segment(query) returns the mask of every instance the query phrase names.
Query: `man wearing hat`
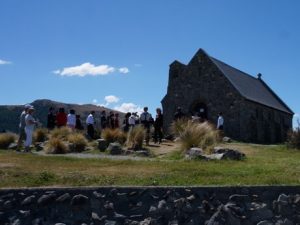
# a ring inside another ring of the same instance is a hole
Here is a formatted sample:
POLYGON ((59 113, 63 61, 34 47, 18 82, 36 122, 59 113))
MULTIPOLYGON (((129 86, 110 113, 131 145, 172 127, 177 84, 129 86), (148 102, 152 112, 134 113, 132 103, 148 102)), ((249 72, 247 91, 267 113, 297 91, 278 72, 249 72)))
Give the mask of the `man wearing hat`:
POLYGON ((19 131, 19 137, 17 145, 18 145, 17 147, 17 151, 21 151, 20 150, 22 144, 22 141, 26 139, 25 127, 26 123, 25 122, 25 118, 27 114, 27 112, 30 107, 29 103, 28 105, 27 103, 24 107, 24 109, 21 114, 20 116, 19 131))
POLYGON ((37 125, 37 121, 34 119, 32 115, 34 111, 34 107, 32 106, 30 106, 27 111, 27 115, 25 117, 25 131, 26 135, 25 148, 25 152, 30 152, 30 147, 32 143, 32 138, 34 127, 34 125, 37 125))

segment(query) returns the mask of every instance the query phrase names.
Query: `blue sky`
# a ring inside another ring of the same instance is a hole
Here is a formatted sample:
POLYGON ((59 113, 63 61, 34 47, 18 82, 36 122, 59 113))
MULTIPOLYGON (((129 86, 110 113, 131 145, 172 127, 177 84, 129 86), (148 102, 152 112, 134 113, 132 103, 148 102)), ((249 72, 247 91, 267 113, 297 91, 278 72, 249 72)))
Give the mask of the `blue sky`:
POLYGON ((259 72, 263 74, 263 78, 299 117, 300 107, 299 101, 300 65, 300 1, 294 0, 281 1, 267 0, 253 0, 249 1, 231 0, 222 1, 218 0, 154 0, 150 1, 136 0, 19 0, 0 0, 0 7, 0 104, 20 104, 43 98, 72 103, 87 103, 104 104, 112 108, 118 107, 123 109, 148 105, 151 112, 160 105, 160 101, 166 93, 169 64, 176 59, 186 64, 200 47, 205 49, 207 53, 254 76, 259 72))

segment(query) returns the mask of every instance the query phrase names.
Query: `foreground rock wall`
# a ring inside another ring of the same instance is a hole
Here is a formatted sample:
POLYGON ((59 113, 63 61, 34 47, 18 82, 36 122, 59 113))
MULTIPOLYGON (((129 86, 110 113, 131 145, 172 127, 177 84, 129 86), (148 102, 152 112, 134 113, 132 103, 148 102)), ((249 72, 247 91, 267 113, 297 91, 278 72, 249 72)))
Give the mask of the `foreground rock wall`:
POLYGON ((243 224, 248 225, 252 224, 267 225, 283 225, 300 224, 300 187, 277 186, 277 187, 174 187, 152 187, 116 188, 112 187, 90 188, 58 188, 36 189, 0 189, 0 224, 29 225, 63 225, 80 225, 84 224, 91 225, 116 225, 120 224, 137 225, 157 224, 166 225, 184 224, 189 225, 199 224, 216 225, 220 224, 233 225, 243 224))

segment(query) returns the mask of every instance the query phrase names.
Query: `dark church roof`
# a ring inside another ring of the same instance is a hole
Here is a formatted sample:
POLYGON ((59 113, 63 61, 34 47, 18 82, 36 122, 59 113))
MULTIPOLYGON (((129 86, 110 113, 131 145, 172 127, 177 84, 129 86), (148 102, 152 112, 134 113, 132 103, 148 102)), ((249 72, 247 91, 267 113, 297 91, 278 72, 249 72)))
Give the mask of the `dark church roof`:
POLYGON ((233 67, 223 62, 208 55, 208 56, 212 61, 227 78, 232 84, 239 92, 242 96, 249 100, 271 107, 282 111, 291 114, 293 114, 292 110, 278 97, 264 81, 260 78, 256 78, 233 67))

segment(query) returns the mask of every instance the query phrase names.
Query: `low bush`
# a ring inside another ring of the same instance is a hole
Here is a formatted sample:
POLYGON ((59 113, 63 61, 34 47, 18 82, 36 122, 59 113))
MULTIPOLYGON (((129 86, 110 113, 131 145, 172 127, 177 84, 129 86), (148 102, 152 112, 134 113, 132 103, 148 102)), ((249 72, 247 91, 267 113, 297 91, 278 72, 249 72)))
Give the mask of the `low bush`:
POLYGON ((47 140, 48 134, 48 129, 44 128, 38 128, 34 131, 33 138, 34 142, 43 142, 47 140))
POLYGON ((181 149, 185 151, 193 147, 199 147, 205 150, 207 149, 208 150, 217 143, 218 143, 219 139, 219 134, 217 130, 215 129, 213 125, 207 122, 200 123, 191 121, 192 120, 187 120, 189 121, 177 121, 173 123, 178 123, 181 125, 179 126, 175 124, 172 126, 179 128, 176 132, 178 132, 177 135, 181 144, 181 149))
POLYGON ((289 131, 288 134, 287 139, 287 143, 288 147, 293 148, 300 149, 300 124, 298 121, 298 127, 294 130, 289 131))
POLYGON ((67 136, 73 132, 70 128, 66 127, 60 127, 62 128, 57 128, 53 129, 50 133, 50 136, 53 138, 58 138, 63 140, 67 140, 67 136))
POLYGON ((69 151, 68 147, 64 141, 56 137, 51 137, 49 141, 48 141, 46 145, 45 152, 49 154, 64 154, 69 152, 69 151))
POLYGON ((103 130, 101 136, 102 134, 102 138, 106 140, 109 143, 117 142, 123 145, 126 142, 127 136, 122 130, 118 129, 113 129, 107 128, 103 130))
POLYGON ((4 133, 0 134, 0 149, 7 149, 9 145, 15 141, 16 140, 16 136, 14 134, 10 133, 4 133))
POLYGON ((88 143, 86 139, 83 134, 79 133, 73 133, 69 135, 68 135, 67 139, 70 143, 72 145, 72 149, 69 150, 71 151, 80 152, 84 151, 88 143))
POLYGON ((129 130, 127 138, 127 146, 131 149, 135 150, 139 150, 142 149, 143 146, 143 142, 145 138, 146 132, 143 126, 141 125, 137 125, 129 130))

